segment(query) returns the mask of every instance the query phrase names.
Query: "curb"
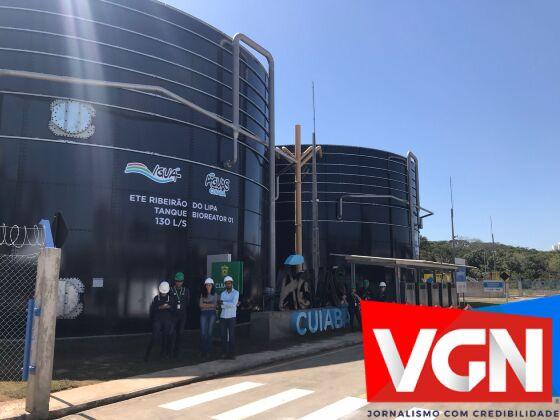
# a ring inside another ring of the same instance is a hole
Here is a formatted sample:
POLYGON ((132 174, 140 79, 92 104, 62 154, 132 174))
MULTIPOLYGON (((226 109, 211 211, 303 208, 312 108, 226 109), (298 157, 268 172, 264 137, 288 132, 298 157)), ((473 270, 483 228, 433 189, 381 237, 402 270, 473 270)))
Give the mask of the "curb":
MULTIPOLYGON (((49 411, 49 418, 58 418, 105 405, 111 404, 177 387, 217 378, 273 364, 297 359, 302 357, 353 346, 362 343, 361 333, 350 333, 351 337, 344 336, 327 339, 312 343, 304 343, 278 350, 270 350, 257 353, 250 353, 238 356, 235 362, 217 360, 205 363, 209 366, 205 367, 208 373, 186 379, 182 379, 164 384, 149 387, 139 390, 123 393, 81 403, 62 408, 54 409, 49 411)), ((33 418, 30 414, 26 412, 12 417, 0 417, 6 420, 16 420, 33 418)), ((171 373, 185 368, 175 368, 165 371, 155 372, 149 375, 160 375, 164 372, 171 373)), ((50 397, 57 400, 56 392, 50 397)))

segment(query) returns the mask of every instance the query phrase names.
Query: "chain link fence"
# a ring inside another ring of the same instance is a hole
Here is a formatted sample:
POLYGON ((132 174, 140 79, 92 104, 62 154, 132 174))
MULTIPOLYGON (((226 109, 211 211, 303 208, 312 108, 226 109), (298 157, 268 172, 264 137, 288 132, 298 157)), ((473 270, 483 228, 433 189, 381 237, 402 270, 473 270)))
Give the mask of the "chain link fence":
POLYGON ((37 226, 31 227, 24 227, 0 225, 0 381, 12 381, 21 380, 25 340, 25 332, 27 316, 27 300, 34 297, 39 254, 43 239, 42 228, 37 226))
POLYGON ((510 296, 516 296, 520 297, 527 296, 547 296, 560 294, 560 280, 552 279, 545 279, 541 280, 508 280, 508 287, 510 296))
POLYGON ((504 283, 504 287, 498 290, 489 291, 484 288, 484 282, 467 282, 467 289, 464 297, 472 299, 493 299, 500 300, 512 298, 514 299, 523 298, 532 298, 556 295, 560 295, 560 280, 551 279, 535 280, 524 280, 510 279, 504 283))

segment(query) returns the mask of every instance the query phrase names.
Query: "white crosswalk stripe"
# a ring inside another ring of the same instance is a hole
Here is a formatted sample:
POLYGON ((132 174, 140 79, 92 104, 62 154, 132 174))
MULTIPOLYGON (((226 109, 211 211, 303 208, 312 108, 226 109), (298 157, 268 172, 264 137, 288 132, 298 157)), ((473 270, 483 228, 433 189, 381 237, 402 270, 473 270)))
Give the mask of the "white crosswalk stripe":
POLYGON ((238 384, 218 389, 172 402, 161 405, 159 407, 176 411, 195 406, 211 401, 252 389, 263 385, 262 383, 250 382, 243 382, 238 384))
POLYGON ((313 393, 313 391, 294 388, 265 398, 248 404, 225 412, 212 417, 214 420, 241 420, 267 411, 284 404, 295 400, 313 393))
POLYGON ((367 400, 365 399, 353 397, 346 397, 332 404, 326 406, 301 418, 300 420, 336 420, 349 414, 359 409, 368 404, 367 400))

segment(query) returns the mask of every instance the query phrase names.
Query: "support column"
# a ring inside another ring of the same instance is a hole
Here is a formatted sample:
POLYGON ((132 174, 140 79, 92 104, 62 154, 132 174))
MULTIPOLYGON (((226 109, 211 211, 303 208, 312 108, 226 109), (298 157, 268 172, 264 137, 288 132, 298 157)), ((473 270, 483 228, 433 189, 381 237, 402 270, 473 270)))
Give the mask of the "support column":
POLYGON ((400 269, 399 265, 394 267, 395 286, 396 300, 395 298, 396 303, 402 303, 401 299, 400 288, 400 269))
POLYGON ((34 418, 42 419, 48 416, 53 364, 58 294, 58 288, 60 264, 61 250, 57 248, 43 248, 40 253, 37 270, 37 279, 35 295, 35 306, 40 310, 39 314, 35 317, 32 337, 31 360, 36 369, 30 373, 27 385, 26 410, 34 418))
MULTIPOLYGON (((437 277, 436 274, 437 274, 435 270, 432 270, 433 280, 433 284, 437 284, 437 290, 436 303, 433 303, 433 306, 438 305, 440 308, 442 305, 441 293, 442 295, 441 286, 437 281, 437 277)), ((433 290, 432 292, 432 297, 433 295, 433 290)))
POLYGON ((351 289, 356 288, 356 275, 355 264, 353 263, 352 262, 350 266, 351 268, 351 289))

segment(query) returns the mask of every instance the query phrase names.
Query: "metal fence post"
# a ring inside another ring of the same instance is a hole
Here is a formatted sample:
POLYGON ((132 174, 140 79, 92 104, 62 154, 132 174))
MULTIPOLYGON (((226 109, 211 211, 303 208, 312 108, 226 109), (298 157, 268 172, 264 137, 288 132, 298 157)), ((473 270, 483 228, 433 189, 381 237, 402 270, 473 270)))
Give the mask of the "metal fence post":
POLYGON ((29 298, 27 308, 27 314, 25 335, 24 350, 23 364, 22 371, 22 381, 28 381, 29 374, 30 368, 30 360, 32 337, 32 331, 33 321, 35 309, 35 300, 29 298))
POLYGON ((31 355, 31 363, 35 368, 30 371, 27 388, 26 411, 30 413, 33 418, 44 419, 48 417, 54 353, 57 308, 58 290, 61 250, 57 248, 43 248, 40 253, 37 270, 37 279, 35 295, 35 314, 36 318, 33 327, 31 355))

